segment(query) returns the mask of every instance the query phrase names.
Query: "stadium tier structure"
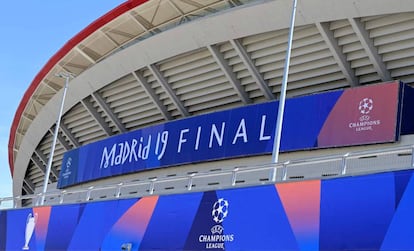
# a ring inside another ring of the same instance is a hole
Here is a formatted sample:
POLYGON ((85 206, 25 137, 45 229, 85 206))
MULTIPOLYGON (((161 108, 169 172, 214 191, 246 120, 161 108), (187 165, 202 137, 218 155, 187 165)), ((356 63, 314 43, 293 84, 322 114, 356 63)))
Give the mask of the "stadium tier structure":
MULTIPOLYGON (((115 196, 137 196, 143 193, 180 193, 193 189, 208 190, 237 185, 252 185, 283 181, 339 176, 345 169, 303 161, 287 172, 271 171, 272 136, 284 68, 292 0, 131 0, 120 5, 92 23, 66 43, 45 65, 30 84, 19 105, 12 124, 9 142, 9 160, 14 196, 37 196, 42 190, 66 79, 57 76, 62 73, 71 74, 51 168, 48 191, 60 195, 46 198, 45 204, 59 202, 62 190, 66 192, 98 188, 87 199, 107 199, 115 196), (79 166, 78 176, 66 168, 74 166, 94 162, 103 173, 89 174, 79 166), (104 187, 139 183, 146 187, 117 193, 104 187), (259 174, 251 171, 259 168, 270 167, 259 174), (176 187, 182 182, 181 190, 176 187)), ((414 2, 410 0, 329 0, 308 0, 298 2, 287 91, 286 126, 283 130, 280 163, 292 160, 341 155, 362 150, 383 151, 390 148, 410 146, 413 142, 407 108, 403 112, 403 103, 409 103, 410 86, 414 81, 414 2), (337 119, 348 118, 345 129, 340 129, 329 114, 332 110, 337 119), (337 112, 335 104, 347 93, 355 98, 342 102, 337 112), (381 131, 382 138, 361 136, 364 132, 381 131), (335 134, 354 140, 328 142, 335 134), (347 135, 346 127, 359 132, 358 136, 347 135), (377 129, 386 122, 392 123, 388 129, 377 129)), ((358 165, 353 170, 360 173, 374 172, 368 167, 373 163, 384 163, 383 158, 353 158, 358 165), (360 164, 369 160, 371 164, 360 164)), ((18 206, 36 205, 35 198, 17 201, 18 206)), ((386 157, 394 164, 406 153, 386 157)), ((67 196, 66 202, 77 202, 80 198, 67 196)))

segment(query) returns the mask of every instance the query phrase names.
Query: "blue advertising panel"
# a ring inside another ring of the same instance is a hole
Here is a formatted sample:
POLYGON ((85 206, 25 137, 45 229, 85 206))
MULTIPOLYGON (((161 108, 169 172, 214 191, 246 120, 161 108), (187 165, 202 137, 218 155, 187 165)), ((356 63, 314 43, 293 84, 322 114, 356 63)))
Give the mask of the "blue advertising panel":
POLYGON ((120 250, 123 244, 131 244, 131 250, 141 251, 160 250, 254 250, 259 251, 276 250, 414 250, 413 225, 414 197, 414 184, 413 169, 352 177, 347 177, 325 180, 310 180, 224 190, 157 196, 66 205, 48 206, 0 211, 0 246, 2 250, 120 250))
MULTIPOLYGON (((69 151, 64 156, 58 184, 58 188, 62 188, 83 182, 150 169, 199 162, 271 153, 278 108, 278 101, 252 105, 219 112, 186 118, 122 134, 69 151)), ((289 99, 287 101, 284 121, 282 130, 281 151, 292 151, 316 148, 395 141, 398 137, 397 130, 398 120, 400 83, 395 82, 386 84, 335 91, 289 99)))

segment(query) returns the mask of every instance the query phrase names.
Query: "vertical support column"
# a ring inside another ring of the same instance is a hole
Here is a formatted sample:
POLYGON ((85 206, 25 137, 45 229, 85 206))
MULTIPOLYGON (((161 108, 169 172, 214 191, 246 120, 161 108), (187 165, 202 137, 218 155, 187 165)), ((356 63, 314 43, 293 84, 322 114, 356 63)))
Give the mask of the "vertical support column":
POLYGON ((346 174, 347 170, 347 159, 349 155, 349 153, 345 153, 347 154, 343 155, 342 159, 341 174, 344 175, 346 174))
POLYGON ((190 191, 191 191, 193 184, 193 178, 195 175, 195 173, 191 173, 188 177, 189 178, 188 181, 187 190, 190 191))
POLYGON ((150 195, 153 195, 155 187, 155 183, 157 179, 152 179, 150 183, 149 192, 150 195))
POLYGON ((234 186, 236 185, 237 177, 237 173, 239 169, 238 167, 237 167, 233 169, 232 174, 232 181, 231 185, 234 186))
POLYGON ((414 168, 414 146, 413 144, 411 151, 411 167, 414 168))
POLYGON ((89 201, 91 197, 91 193, 94 188, 92 185, 90 188, 89 186, 86 196, 86 201, 89 201))
POLYGON ((121 189, 123 185, 122 181, 121 183, 117 184, 117 191, 115 197, 118 198, 121 196, 121 189))

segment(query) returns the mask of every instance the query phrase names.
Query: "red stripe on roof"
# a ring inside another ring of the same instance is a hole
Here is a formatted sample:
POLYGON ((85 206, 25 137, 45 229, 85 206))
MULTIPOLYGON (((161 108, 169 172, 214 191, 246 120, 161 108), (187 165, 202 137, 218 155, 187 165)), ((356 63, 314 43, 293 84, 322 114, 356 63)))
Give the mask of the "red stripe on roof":
POLYGON ((54 54, 36 76, 26 91, 17 109, 11 126, 8 147, 8 154, 10 170, 12 177, 14 172, 14 162, 13 164, 14 155, 13 146, 17 128, 24 110, 29 102, 30 98, 48 72, 68 53, 77 45, 86 38, 103 26, 130 10, 148 1, 149 0, 128 0, 99 18, 93 22, 67 42, 58 52, 54 54))

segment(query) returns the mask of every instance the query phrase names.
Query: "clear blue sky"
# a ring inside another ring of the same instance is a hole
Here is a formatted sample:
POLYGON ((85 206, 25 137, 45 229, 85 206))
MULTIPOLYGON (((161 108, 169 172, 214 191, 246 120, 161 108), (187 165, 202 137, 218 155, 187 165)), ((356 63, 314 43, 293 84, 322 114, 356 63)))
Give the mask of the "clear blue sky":
POLYGON ((73 0, 67 1, 45 0, 37 1, 31 0, 23 1, 2 1, 0 14, 0 108, 0 197, 7 197, 12 195, 12 182, 9 169, 7 148, 11 124, 18 105, 27 89, 35 76, 51 57, 70 39, 92 22, 126 0, 73 0))

